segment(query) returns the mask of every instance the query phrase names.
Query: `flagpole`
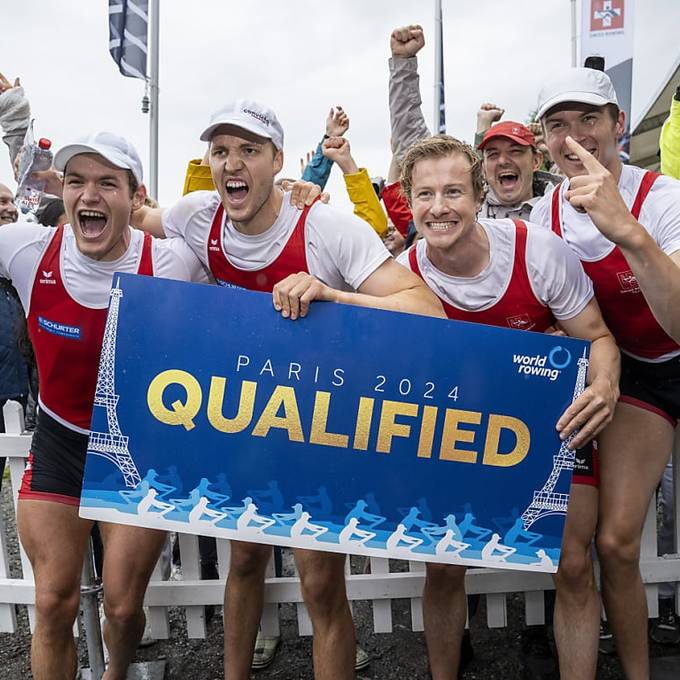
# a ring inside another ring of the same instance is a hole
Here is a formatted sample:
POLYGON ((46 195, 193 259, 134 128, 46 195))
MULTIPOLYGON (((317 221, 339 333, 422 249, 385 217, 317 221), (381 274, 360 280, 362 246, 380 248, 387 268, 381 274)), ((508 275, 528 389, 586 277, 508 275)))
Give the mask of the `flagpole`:
POLYGON ((571 67, 577 67, 577 13, 576 0, 570 0, 571 4, 571 67))
POLYGON ((149 148, 150 152, 149 175, 149 191, 152 198, 158 200, 158 135, 159 113, 159 0, 150 0, 149 15, 149 44, 150 61, 149 76, 150 98, 150 136, 149 148))
POLYGON ((443 63, 442 56, 442 37, 443 33, 442 20, 442 4, 441 0, 435 0, 435 53, 434 57, 435 61, 434 103, 433 112, 433 133, 436 134, 440 131, 442 96, 443 63))

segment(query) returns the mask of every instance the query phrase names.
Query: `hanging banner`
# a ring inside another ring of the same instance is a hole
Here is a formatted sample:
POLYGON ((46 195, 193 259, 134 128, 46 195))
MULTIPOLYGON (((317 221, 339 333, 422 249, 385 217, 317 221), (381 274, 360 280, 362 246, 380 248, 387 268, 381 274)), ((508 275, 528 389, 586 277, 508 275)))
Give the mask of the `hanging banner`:
POLYGON ((585 384, 588 343, 567 338, 329 303, 313 303, 308 317, 293 322, 273 310, 270 294, 127 275, 115 276, 103 348, 81 502, 81 516, 93 519, 270 544, 383 557, 553 572, 558 562, 574 457, 556 433, 555 422, 585 384))
POLYGON ((590 56, 599 56, 604 58, 606 72, 610 77, 615 88, 620 106, 626 113, 626 130, 619 147, 622 158, 626 163, 629 159, 631 102, 633 61, 633 26, 634 0, 582 0, 581 56, 579 65, 583 66, 586 59, 590 56))

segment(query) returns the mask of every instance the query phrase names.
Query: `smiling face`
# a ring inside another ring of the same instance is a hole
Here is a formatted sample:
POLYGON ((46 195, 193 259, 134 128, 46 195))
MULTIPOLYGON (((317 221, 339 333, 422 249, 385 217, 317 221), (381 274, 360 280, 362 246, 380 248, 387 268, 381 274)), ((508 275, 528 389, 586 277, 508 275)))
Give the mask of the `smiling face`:
POLYGON ((270 227, 276 218, 280 201, 280 193, 274 189, 274 179, 283 166, 283 153, 275 148, 271 141, 241 129, 230 126, 221 126, 211 140, 210 155, 210 165, 212 177, 226 212, 234 225, 241 231, 252 234, 261 233, 270 227))
POLYGON ((498 136, 490 139, 483 148, 483 166, 486 179, 496 198, 504 205, 516 205, 531 199, 533 194, 533 173, 541 166, 542 156, 529 145, 522 145, 506 137, 498 136))
POLYGON ((143 184, 132 192, 128 170, 116 167, 100 155, 87 153, 77 155, 70 159, 65 169, 63 196, 66 215, 74 233, 79 250, 85 255, 96 260, 112 261, 122 256, 129 246, 131 212, 143 204, 146 193, 143 184))
POLYGON ((618 156, 617 139, 623 133, 625 119, 623 111, 619 111, 615 121, 608 107, 597 107, 586 104, 567 102, 548 111, 542 120, 545 133, 545 141, 552 159, 568 178, 584 174, 585 170, 580 160, 570 152, 564 140, 569 135, 589 152, 611 172, 618 176, 621 163, 618 156))
POLYGON ((430 157, 419 160, 414 164, 411 176, 411 207, 416 228, 426 241, 429 248, 445 251, 451 250, 458 243, 474 234, 477 214, 481 208, 482 196, 476 194, 473 185, 470 161, 463 153, 453 153, 442 157, 430 157))
POLYGON ((16 222, 18 218, 18 212, 14 202, 14 197, 12 191, 6 186, 0 183, 0 226, 16 222))

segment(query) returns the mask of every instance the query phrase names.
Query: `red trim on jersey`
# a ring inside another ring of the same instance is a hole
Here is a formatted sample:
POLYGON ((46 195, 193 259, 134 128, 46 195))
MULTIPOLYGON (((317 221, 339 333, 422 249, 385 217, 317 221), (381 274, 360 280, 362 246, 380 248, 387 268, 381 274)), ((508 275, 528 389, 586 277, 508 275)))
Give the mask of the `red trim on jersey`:
POLYGON ((28 463, 22 476, 22 480, 18 495, 19 500, 37 500, 63 503, 68 505, 79 506, 80 502, 79 497, 74 497, 63 494, 58 494, 50 492, 45 492, 35 491, 31 489, 32 484, 33 460, 33 453, 29 451, 28 463))
POLYGON ((231 264, 225 255, 222 225, 225 207, 220 203, 214 215, 207 244, 209 269, 219 285, 234 286, 251 290, 271 292, 275 284, 292 274, 300 272, 309 272, 306 255, 305 223, 310 209, 320 199, 316 198, 310 207, 306 205, 279 256, 269 265, 257 270, 242 270, 231 264))
MULTIPOLYGON (((486 310, 472 311, 464 310, 452 305, 444 299, 439 298, 449 319, 461 320, 489 325, 542 332, 554 324, 555 320, 551 310, 540 302, 536 297, 531 286, 526 263, 527 229, 526 224, 520 220, 513 220, 516 234, 512 273, 507 289, 501 298, 492 306, 486 310)), ((408 258, 411 270, 422 279, 424 279, 417 261, 416 243, 409 249, 408 258)))
MULTIPOLYGON (((616 246, 609 254, 597 261, 582 261, 583 268, 592 281, 596 298, 601 309, 604 320, 621 348, 636 356, 653 359, 677 351, 680 347, 673 339, 668 336, 655 319, 631 269, 620 249, 616 246)), ((659 174, 648 170, 643 177, 631 209, 632 216, 638 221, 643 204, 659 174)), ((563 238, 560 213, 560 184, 553 191, 551 206, 551 227, 556 234, 563 238)))
POLYGON ((677 424, 677 419, 662 409, 645 401, 626 395, 620 395, 619 401, 650 412, 658 415, 669 422, 674 429, 677 424))
MULTIPOLYGON (((40 385, 40 398, 46 407, 65 422, 85 430, 89 429, 90 425, 102 342, 107 313, 107 309, 94 309, 80 305, 68 293, 63 282, 60 261, 64 227, 60 226, 55 231, 37 269, 31 293, 27 323, 37 362, 40 385)), ((137 274, 153 276, 152 237, 145 233, 137 274)))

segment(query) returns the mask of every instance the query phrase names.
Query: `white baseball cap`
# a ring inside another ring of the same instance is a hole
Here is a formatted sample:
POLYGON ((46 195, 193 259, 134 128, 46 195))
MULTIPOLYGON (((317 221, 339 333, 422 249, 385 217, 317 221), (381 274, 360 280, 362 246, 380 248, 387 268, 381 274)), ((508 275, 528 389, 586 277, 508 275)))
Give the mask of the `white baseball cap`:
POLYGON ((283 129, 272 109, 251 100, 238 99, 217 110, 211 117, 209 124, 199 137, 203 141, 209 141, 218 127, 225 125, 229 125, 246 130, 258 136, 270 139, 276 148, 280 150, 283 148, 284 136, 283 129))
POLYGON ((582 67, 568 69, 557 74, 543 86, 539 94, 536 118, 541 119, 552 107, 565 102, 575 102, 589 104, 595 106, 603 106, 610 103, 618 105, 617 97, 612 83, 607 73, 594 69, 582 67))
POLYGON ((143 166, 138 154, 132 144, 124 138, 116 134, 104 131, 100 131, 86 136, 72 143, 61 147, 54 157, 54 165, 57 170, 64 171, 67 164, 74 156, 86 153, 95 153, 101 155, 115 166, 122 169, 130 170, 139 184, 143 182, 143 166))

